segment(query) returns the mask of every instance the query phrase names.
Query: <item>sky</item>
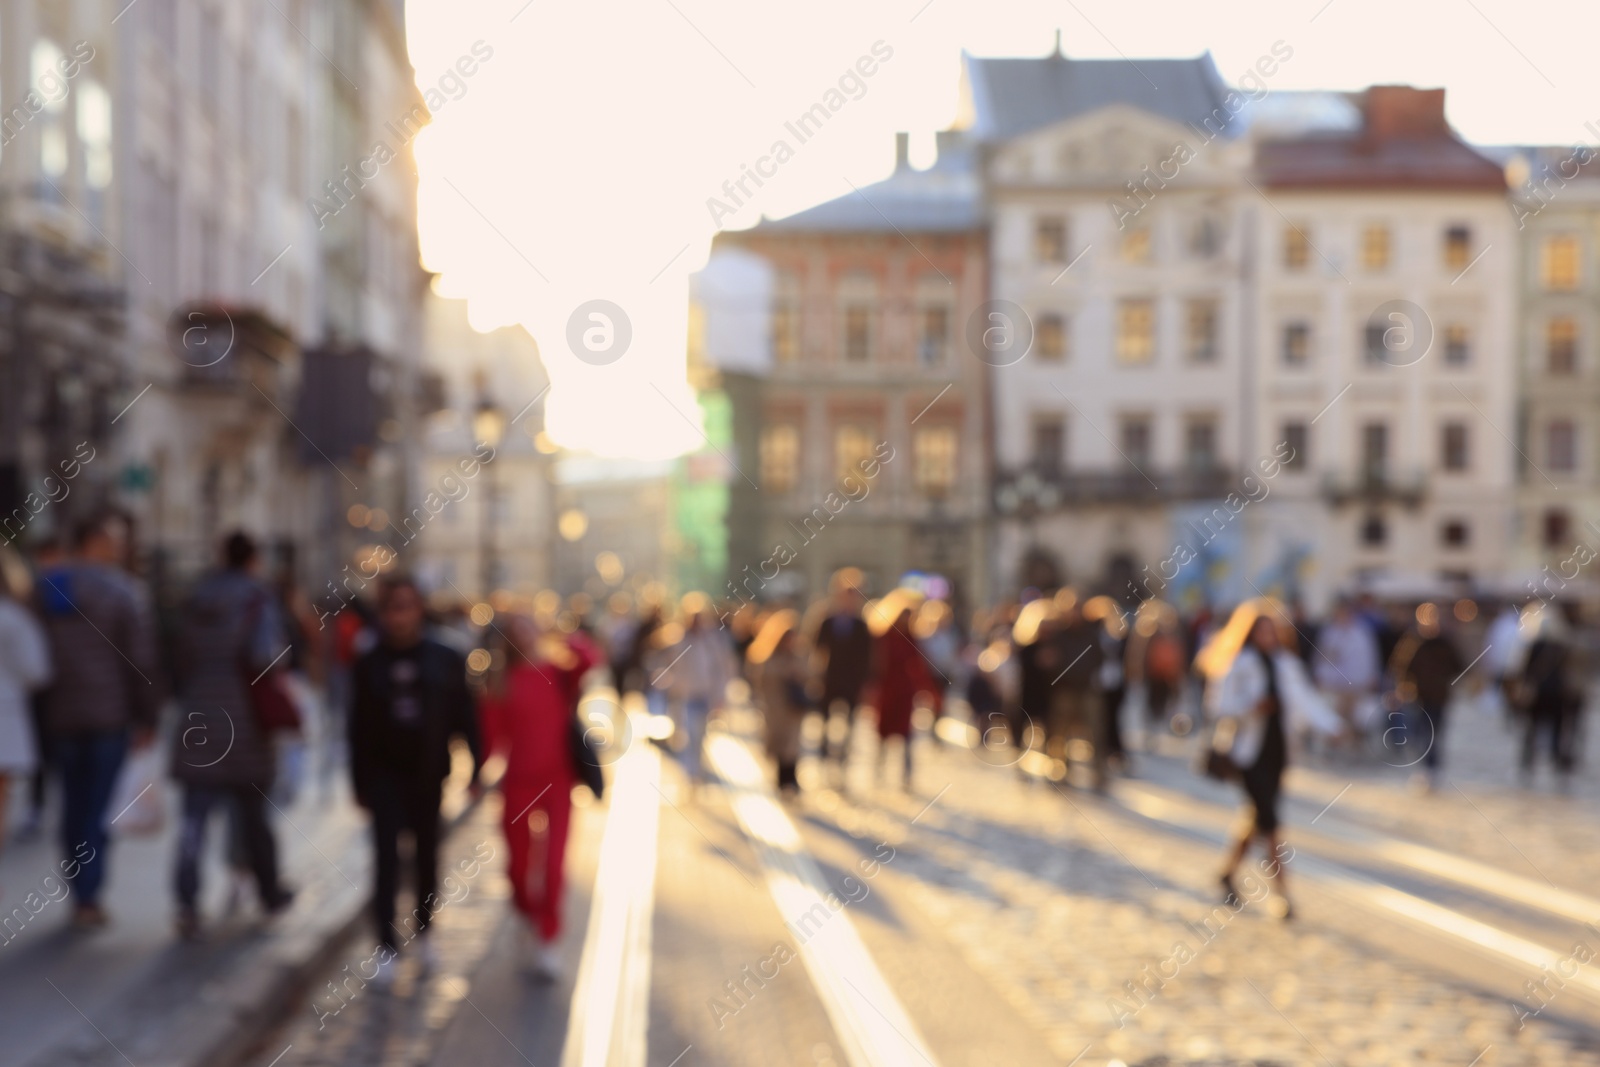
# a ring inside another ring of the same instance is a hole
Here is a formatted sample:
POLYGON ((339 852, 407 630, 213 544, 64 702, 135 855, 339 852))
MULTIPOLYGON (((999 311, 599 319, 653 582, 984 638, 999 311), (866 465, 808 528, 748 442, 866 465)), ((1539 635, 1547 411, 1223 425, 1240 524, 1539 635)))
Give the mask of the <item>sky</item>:
POLYGON ((911 131, 913 166, 931 163, 933 132, 957 119, 961 51, 983 56, 1044 56, 1060 30, 1066 55, 1083 58, 1192 56, 1208 50, 1232 83, 1280 41, 1294 52, 1269 81, 1269 89, 1359 89, 1378 82, 1447 88, 1447 116, 1462 135, 1478 144, 1595 142, 1584 123, 1600 124, 1600 66, 1591 59, 1600 5, 1474 0, 1144 0, 806 0, 800 3, 740 0, 408 0, 408 39, 419 88, 433 92, 434 122, 415 139, 423 261, 442 295, 467 299, 472 326, 484 330, 521 322, 534 337, 551 376, 547 430, 558 443, 610 455, 657 459, 701 447, 698 413, 684 374, 689 274, 705 264, 714 233, 791 213, 888 176, 896 130, 911 131), (847 99, 822 132, 801 145, 783 126, 841 84, 847 99), (790 157, 736 205, 725 190, 781 138, 794 149, 790 157))

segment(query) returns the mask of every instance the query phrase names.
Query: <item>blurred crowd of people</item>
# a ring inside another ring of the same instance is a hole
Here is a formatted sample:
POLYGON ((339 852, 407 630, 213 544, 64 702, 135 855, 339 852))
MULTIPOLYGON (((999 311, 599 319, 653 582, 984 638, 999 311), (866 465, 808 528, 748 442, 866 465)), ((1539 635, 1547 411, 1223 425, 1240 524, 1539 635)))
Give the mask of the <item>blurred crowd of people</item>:
POLYGON ((347 767, 354 797, 370 816, 375 875, 373 917, 381 954, 414 948, 428 961, 426 931, 435 907, 442 784, 452 768, 470 762, 472 790, 490 757, 498 767, 514 906, 524 916, 529 969, 553 974, 573 787, 604 790, 603 749, 625 735, 635 708, 674 723, 647 735, 673 748, 693 789, 708 778, 702 750, 713 719, 749 705, 758 713, 777 790, 848 786, 848 767, 871 764, 879 781, 913 790, 918 745, 959 742, 1030 774, 1101 790, 1140 753, 1198 754, 1206 771, 1239 783, 1255 814, 1223 877, 1224 895, 1251 839, 1277 854, 1277 799, 1285 765, 1296 752, 1415 768, 1424 787, 1439 776, 1453 706, 1466 699, 1495 701, 1520 739, 1519 768, 1530 777, 1542 752, 1562 783, 1575 770, 1591 663, 1579 629, 1557 604, 1340 600, 1320 626, 1293 606, 1258 598, 1227 616, 1064 589, 1036 590, 967 615, 949 600, 906 585, 872 594, 861 570, 842 568, 816 603, 720 604, 698 591, 670 601, 663 590, 519 598, 497 593, 487 604, 434 603, 411 578, 387 573, 362 597, 314 604, 287 580, 263 581, 257 544, 244 532, 227 536, 214 563, 170 610, 157 610, 130 564, 128 523, 110 512, 81 522, 70 542, 0 553, 0 825, 40 834, 51 781, 60 792, 58 843, 73 866, 73 924, 101 927, 110 833, 160 828, 167 777, 179 786, 173 886, 179 935, 203 935, 201 874, 211 816, 225 818, 230 911, 253 894, 267 917, 291 907, 295 893, 281 876, 273 812, 347 767), (9 821, 4 807, 14 778, 27 778, 25 813, 9 821), (408 916, 396 911, 406 854, 417 905, 408 916), (597 738, 592 700, 603 690, 610 711, 597 738))

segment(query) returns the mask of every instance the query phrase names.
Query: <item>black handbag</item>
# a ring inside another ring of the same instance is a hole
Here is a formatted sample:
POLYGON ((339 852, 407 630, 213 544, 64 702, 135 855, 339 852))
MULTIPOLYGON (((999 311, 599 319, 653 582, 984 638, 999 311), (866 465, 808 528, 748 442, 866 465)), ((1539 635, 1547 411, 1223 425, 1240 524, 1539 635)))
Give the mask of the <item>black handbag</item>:
POLYGON ((1230 755, 1237 729, 1237 719, 1230 718, 1220 718, 1214 726, 1205 752, 1202 770, 1206 776, 1221 781, 1232 781, 1241 777, 1241 770, 1230 755))
POLYGON ((591 742, 583 725, 576 716, 570 716, 567 734, 568 752, 576 779, 588 787, 598 801, 603 795, 605 783, 597 748, 591 742))

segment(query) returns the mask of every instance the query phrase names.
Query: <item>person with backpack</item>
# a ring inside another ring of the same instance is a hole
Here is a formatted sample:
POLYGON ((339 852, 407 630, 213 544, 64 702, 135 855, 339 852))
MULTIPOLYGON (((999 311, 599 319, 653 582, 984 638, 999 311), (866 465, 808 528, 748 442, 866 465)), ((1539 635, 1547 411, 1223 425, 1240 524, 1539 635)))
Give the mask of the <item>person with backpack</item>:
POLYGON ((527 615, 514 615, 507 622, 503 669, 492 678, 482 709, 482 734, 485 754, 499 753, 507 762, 499 787, 502 795, 502 828, 509 851, 507 872, 511 882, 513 904, 524 920, 518 931, 523 968, 532 976, 550 981, 559 975, 559 958, 554 945, 560 933, 565 854, 571 814, 571 793, 583 769, 575 766, 572 735, 583 676, 602 659, 600 650, 582 631, 566 636, 541 630, 527 615))
POLYGON ((279 881, 278 850, 265 810, 276 770, 272 731, 289 723, 273 721, 266 702, 283 696, 272 670, 288 644, 273 595, 252 573, 257 560, 257 546, 248 535, 236 531, 224 541, 222 566, 201 578, 190 593, 182 619, 177 668, 180 720, 172 740, 171 775, 184 787, 175 874, 178 936, 190 941, 202 935, 198 904, 201 885, 200 868, 207 825, 214 810, 231 811, 265 913, 275 915, 289 907, 294 895, 279 881))

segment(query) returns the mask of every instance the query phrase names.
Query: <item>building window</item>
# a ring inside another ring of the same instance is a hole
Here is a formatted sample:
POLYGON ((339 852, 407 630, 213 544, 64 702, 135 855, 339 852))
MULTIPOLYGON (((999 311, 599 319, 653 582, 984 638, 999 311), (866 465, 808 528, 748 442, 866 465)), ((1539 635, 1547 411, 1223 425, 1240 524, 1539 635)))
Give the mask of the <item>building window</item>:
POLYGON ((1216 470, 1218 465, 1217 444, 1217 424, 1215 418, 1208 416, 1198 416, 1187 420, 1185 427, 1185 458, 1190 470, 1204 472, 1216 470))
POLYGON ((1360 539, 1362 544, 1367 547, 1375 548, 1383 546, 1387 540, 1387 528, 1384 518, 1376 513, 1371 513, 1363 520, 1360 532, 1360 539))
POLYGON ((958 435, 954 426, 935 426, 918 427, 913 438, 913 481, 917 490, 929 496, 941 497, 949 493, 955 484, 957 469, 958 435))
POLYGON ((1552 235, 1544 238, 1541 248, 1540 267, 1542 283, 1545 289, 1560 290, 1573 290, 1578 287, 1580 278, 1580 245, 1577 237, 1573 235, 1552 235))
POLYGON ((1364 424, 1362 431, 1362 473, 1365 480, 1370 483, 1381 483, 1386 480, 1388 460, 1388 424, 1377 422, 1364 424))
POLYGON ((1447 365, 1459 367, 1468 365, 1471 360, 1470 330, 1462 324, 1448 324, 1444 331, 1444 356, 1447 365))
POLYGON ((1206 298, 1188 301, 1186 320, 1186 346, 1188 358, 1193 362, 1204 363, 1214 362, 1217 356, 1218 311, 1217 302, 1206 298))
POLYGON ((1037 417, 1033 423, 1031 448, 1033 468, 1040 477, 1050 479, 1058 477, 1064 466, 1066 440, 1064 419, 1056 416, 1037 417))
POLYGON ((1443 255, 1445 267, 1450 271, 1458 273, 1465 270, 1471 262, 1472 238, 1470 228, 1462 225, 1448 227, 1445 233, 1443 255))
POLYGON ((858 424, 843 424, 835 429, 835 453, 836 475, 841 481, 847 477, 861 477, 861 464, 871 458, 874 445, 873 438, 866 427, 858 424))
POLYGON ((1307 468, 1309 461, 1308 427, 1305 422, 1291 421, 1284 424, 1282 428, 1282 441, 1287 447, 1289 457, 1283 460, 1284 469, 1292 471, 1302 471, 1307 468))
POLYGON ((1123 416, 1120 427, 1120 449, 1127 462, 1142 469, 1149 465, 1152 453, 1152 427, 1151 420, 1147 415, 1123 416))
POLYGON ((1443 425, 1441 433, 1441 464, 1444 470, 1454 472, 1462 472, 1468 470, 1470 465, 1469 432, 1466 423, 1450 422, 1443 425))
POLYGON ((1444 547, 1455 548, 1465 548, 1470 542, 1470 527, 1466 521, 1453 519, 1444 522, 1440 529, 1440 542, 1444 547))
POLYGON ((795 425, 779 423, 764 427, 760 438, 760 458, 761 480, 763 487, 779 493, 791 491, 798 483, 799 463, 799 431, 795 425))
POLYGON ((1155 351, 1155 316, 1154 301, 1147 299, 1129 299, 1120 301, 1118 305, 1118 327, 1116 343, 1116 354, 1120 362, 1132 364, 1147 364, 1153 359, 1155 351))
POLYGON ((1206 215, 1195 221, 1190 233, 1190 251, 1196 258, 1207 259, 1215 257, 1221 250, 1222 238, 1220 225, 1214 217, 1206 215))
POLYGON ((1144 264, 1151 262, 1153 253, 1153 239, 1151 229, 1146 226, 1135 226, 1122 232, 1120 247, 1120 256, 1125 263, 1144 264))
POLYGON ((1303 322, 1293 322, 1285 325, 1283 329, 1282 358, 1285 365, 1293 367, 1305 366, 1309 360, 1310 326, 1303 322))
POLYGON ((1381 366, 1390 365, 1389 348, 1387 342, 1389 331, 1398 327, 1387 326, 1382 323, 1369 323, 1364 326, 1363 337, 1363 350, 1366 363, 1370 366, 1381 366))
POLYGON ((788 299, 779 299, 773 304, 771 324, 771 352, 774 362, 781 364, 788 364, 796 361, 799 354, 799 317, 795 303, 788 299))
POLYGON ((1065 319, 1060 314, 1049 313, 1039 316, 1036 322, 1035 350, 1039 359, 1059 362, 1065 358, 1067 347, 1065 319))
POLYGON ((1547 369, 1549 373, 1555 375, 1570 375, 1576 372, 1577 362, 1578 332, 1576 320, 1568 316, 1550 319, 1546 328, 1547 369))
POLYGON ((871 308, 863 304, 850 304, 844 308, 844 354, 847 362, 866 362, 871 356, 871 308))
POLYGON ((1034 246, 1036 261, 1045 264, 1059 264, 1067 262, 1067 230, 1065 220, 1058 216, 1046 216, 1035 220, 1034 246))
POLYGON ((1545 510, 1542 519, 1542 539, 1545 548, 1560 549, 1569 547, 1571 543, 1571 522, 1569 514, 1563 509, 1553 508, 1545 510))
POLYGON ((1390 266, 1391 250, 1391 235, 1388 226, 1380 224, 1373 224, 1365 227, 1362 233, 1362 262, 1365 269, 1373 272, 1386 270, 1390 266))
POLYGON ((949 344, 949 308, 942 304, 925 306, 920 313, 920 330, 918 344, 920 358, 923 365, 930 367, 942 365, 946 361, 949 344))
POLYGON ((1284 232, 1284 246, 1283 263, 1285 268, 1291 270, 1303 270, 1308 266, 1311 247, 1309 238, 1304 230, 1291 224, 1284 232))
POLYGON ((1546 455, 1548 465, 1554 470, 1568 472, 1575 470, 1577 465, 1577 451, 1576 428, 1572 421, 1565 419, 1557 419, 1548 424, 1546 430, 1546 455))

